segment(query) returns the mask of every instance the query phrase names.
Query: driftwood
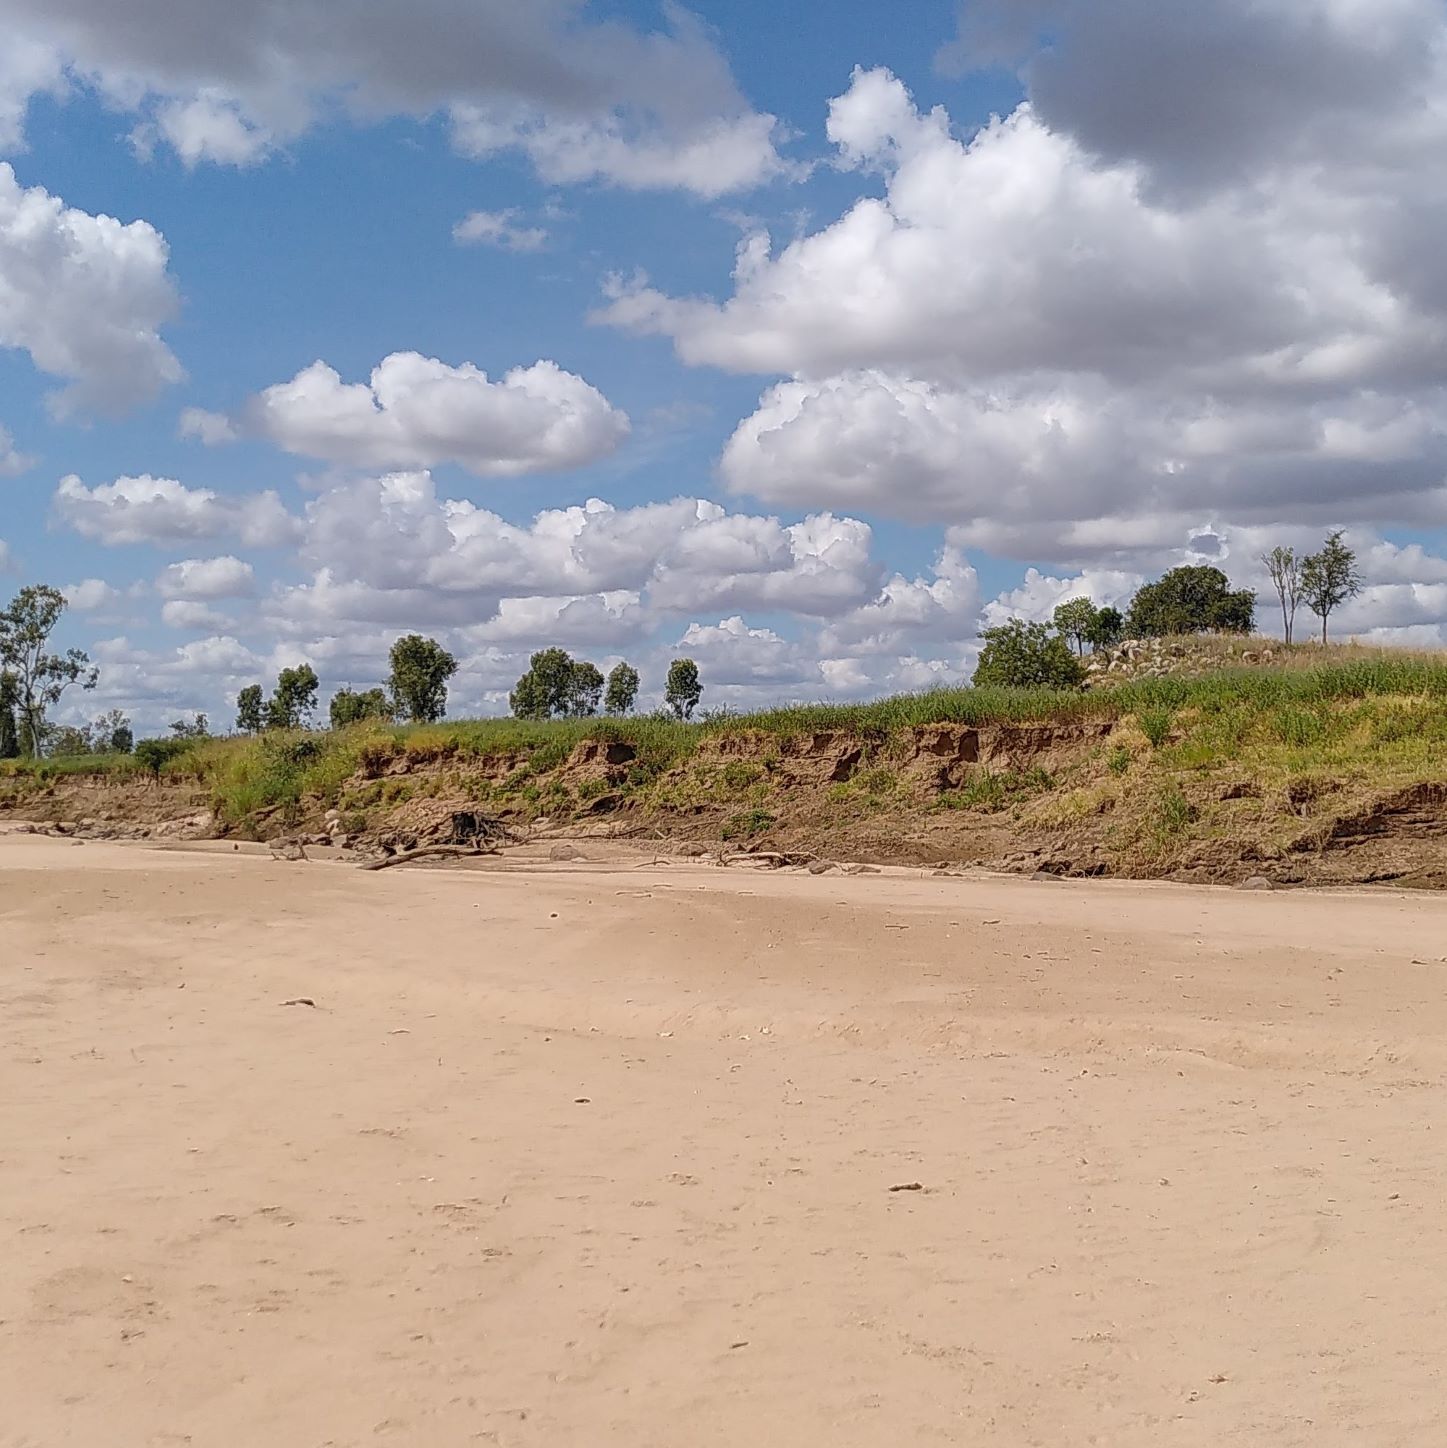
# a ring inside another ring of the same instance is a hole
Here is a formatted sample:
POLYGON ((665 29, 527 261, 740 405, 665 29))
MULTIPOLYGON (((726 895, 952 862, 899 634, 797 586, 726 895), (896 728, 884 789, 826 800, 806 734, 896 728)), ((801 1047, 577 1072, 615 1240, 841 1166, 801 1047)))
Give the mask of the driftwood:
POLYGON ((472 857, 498 853, 496 849, 482 849, 472 845, 440 844, 429 844, 398 852, 363 864, 360 868, 369 871, 375 871, 406 863, 423 857, 443 855, 472 857))
POLYGON ((802 867, 818 860, 818 856, 808 852, 758 851, 747 851, 720 856, 718 863, 723 866, 747 862, 763 864, 771 868, 802 867))

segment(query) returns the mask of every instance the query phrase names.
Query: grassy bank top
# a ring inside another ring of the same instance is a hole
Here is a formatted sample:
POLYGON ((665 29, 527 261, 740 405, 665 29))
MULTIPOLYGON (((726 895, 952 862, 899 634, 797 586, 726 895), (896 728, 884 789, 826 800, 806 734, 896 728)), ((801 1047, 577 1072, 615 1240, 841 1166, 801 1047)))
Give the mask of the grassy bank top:
MULTIPOLYGON (((1298 715, 1345 701, 1388 697, 1417 701, 1430 715, 1447 717, 1447 653, 1369 650, 1349 645, 1323 651, 1318 647, 1297 648, 1270 666, 1223 667, 1196 677, 1171 676, 1143 679, 1089 692, 962 687, 938 689, 862 703, 796 704, 747 713, 717 713, 688 724, 657 715, 575 718, 534 721, 509 718, 464 719, 420 726, 366 723, 341 731, 287 735, 284 752, 312 770, 354 770, 368 746, 415 757, 525 755, 537 770, 560 764, 577 745, 588 740, 619 740, 633 745, 642 756, 660 760, 688 755, 708 736, 755 732, 782 738, 836 730, 876 738, 940 723, 973 726, 1106 720, 1162 711, 1298 715)), ((262 740, 244 735, 196 741, 164 766, 165 773, 212 781, 258 750, 262 740)), ((141 774, 139 761, 124 755, 88 755, 0 763, 0 777, 141 774)))

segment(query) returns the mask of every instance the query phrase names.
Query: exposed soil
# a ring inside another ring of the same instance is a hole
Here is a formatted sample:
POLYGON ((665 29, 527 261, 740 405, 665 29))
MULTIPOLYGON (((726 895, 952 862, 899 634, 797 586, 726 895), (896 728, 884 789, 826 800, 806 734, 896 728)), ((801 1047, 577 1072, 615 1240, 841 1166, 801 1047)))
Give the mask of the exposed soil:
POLYGON ((783 851, 813 859, 991 869, 1072 877, 1111 876, 1236 883, 1257 875, 1279 884, 1391 883, 1447 889, 1447 781, 1378 790, 1318 776, 1268 784, 1244 774, 1182 775, 1172 831, 1150 833, 1159 785, 1148 774, 1113 793, 1103 790, 1109 753, 1126 750, 1110 721, 1062 725, 928 726, 885 738, 828 730, 785 737, 756 731, 707 736, 689 757, 659 770, 626 741, 588 740, 552 768, 538 768, 522 753, 473 758, 446 747, 425 755, 387 741, 368 755, 337 801, 306 800, 294 811, 273 808, 230 823, 209 813, 213 802, 193 785, 76 778, 0 793, 0 810, 88 837, 286 837, 374 852, 470 841, 484 819, 504 834, 543 840, 582 834, 657 841, 715 852, 783 851))

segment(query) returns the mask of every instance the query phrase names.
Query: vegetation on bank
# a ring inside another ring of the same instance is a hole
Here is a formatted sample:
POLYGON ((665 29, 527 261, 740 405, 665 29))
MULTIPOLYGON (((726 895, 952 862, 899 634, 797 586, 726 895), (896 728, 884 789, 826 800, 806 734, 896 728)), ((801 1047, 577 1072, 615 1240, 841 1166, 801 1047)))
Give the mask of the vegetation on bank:
POLYGON ((1138 851, 1144 829, 1158 851, 1177 837, 1211 828, 1194 799, 1202 782, 1228 773, 1274 790, 1294 782, 1298 799, 1354 781, 1383 785, 1447 774, 1447 654, 1311 646, 1290 651, 1278 666, 1227 668, 1198 677, 1149 678, 1090 692, 993 688, 944 689, 859 704, 797 705, 738 715, 717 713, 690 723, 665 715, 534 720, 499 718, 401 726, 372 718, 329 732, 277 731, 260 735, 166 740, 159 755, 96 755, 0 763, 0 781, 22 788, 82 773, 143 781, 149 773, 203 790, 227 826, 247 831, 269 812, 295 818, 311 807, 339 806, 357 830, 376 812, 428 791, 460 794, 524 813, 561 814, 589 806, 600 783, 560 779, 560 769, 585 741, 626 742, 633 752, 615 792, 659 809, 716 804, 731 838, 751 838, 774 821, 771 760, 799 736, 839 733, 865 745, 868 767, 829 793, 829 808, 842 819, 891 807, 908 797, 897 771, 899 746, 911 730, 932 725, 1080 724, 1108 720, 1122 724, 1071 777, 1036 769, 995 774, 981 768, 962 788, 922 805, 947 810, 1031 810, 1040 824, 1067 826, 1072 819, 1120 805, 1144 819, 1131 836, 1138 851), (710 745, 732 734, 753 736, 747 756, 722 764, 710 745))

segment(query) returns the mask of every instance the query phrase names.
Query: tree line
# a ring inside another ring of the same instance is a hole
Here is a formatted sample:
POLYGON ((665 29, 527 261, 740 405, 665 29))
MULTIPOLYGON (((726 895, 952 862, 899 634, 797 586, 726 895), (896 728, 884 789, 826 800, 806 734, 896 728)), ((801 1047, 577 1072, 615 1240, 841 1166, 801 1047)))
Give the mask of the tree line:
MULTIPOLYGON (((982 630, 983 644, 972 681, 983 686, 1076 688, 1085 680, 1085 649, 1108 649, 1128 638, 1142 639, 1201 633, 1249 634, 1255 627, 1256 596, 1251 589, 1233 590, 1225 573, 1210 565, 1184 565, 1139 588, 1124 615, 1114 607, 1097 607, 1089 597, 1075 597, 1056 606, 1050 624, 1016 618, 982 630)), ((1339 530, 1329 534, 1318 553, 1299 555, 1290 547, 1277 547, 1260 557, 1281 603, 1285 642, 1293 642, 1295 616, 1301 603, 1320 617, 1322 645, 1328 641, 1328 617, 1363 589, 1355 555, 1339 530)))

